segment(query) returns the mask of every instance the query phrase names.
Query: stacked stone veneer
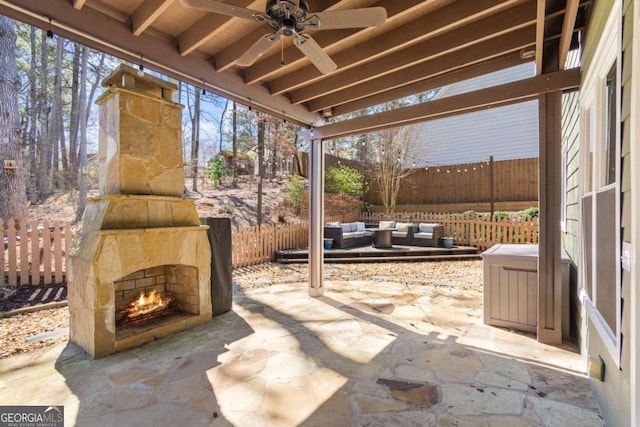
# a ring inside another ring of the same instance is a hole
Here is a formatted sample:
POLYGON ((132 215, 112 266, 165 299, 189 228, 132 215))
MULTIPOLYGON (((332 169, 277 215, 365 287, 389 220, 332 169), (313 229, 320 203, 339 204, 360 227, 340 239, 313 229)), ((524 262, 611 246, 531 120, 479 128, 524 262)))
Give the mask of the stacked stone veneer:
POLYGON ((70 338, 95 357, 101 357, 207 321, 211 319, 210 271, 211 255, 206 226, 201 225, 193 200, 183 199, 181 114, 182 106, 171 101, 177 86, 148 75, 140 77, 132 67, 122 66, 102 82, 108 89, 97 101, 100 106, 99 154, 101 159, 99 197, 87 199, 87 206, 71 247, 68 280, 70 323, 70 338), (174 321, 140 333, 130 333, 123 339, 116 332, 116 316, 122 304, 116 305, 116 282, 156 269, 169 269, 178 266, 188 272, 189 283, 176 282, 170 284, 185 286, 179 293, 188 294, 186 309, 190 316, 177 316, 174 321))

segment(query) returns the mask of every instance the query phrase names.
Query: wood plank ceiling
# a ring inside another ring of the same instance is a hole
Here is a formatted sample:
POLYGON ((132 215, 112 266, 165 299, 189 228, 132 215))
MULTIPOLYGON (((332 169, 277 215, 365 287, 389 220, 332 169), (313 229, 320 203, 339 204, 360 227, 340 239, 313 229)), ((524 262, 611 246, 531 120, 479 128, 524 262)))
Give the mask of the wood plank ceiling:
MULTIPOLYGON (((305 125, 321 126, 329 120, 379 104, 529 61, 535 61, 537 75, 561 71, 568 51, 578 45, 580 32, 586 28, 592 0, 308 0, 310 12, 384 6, 388 19, 382 26, 359 29, 308 31, 337 65, 337 70, 322 75, 293 44, 290 36, 272 46, 254 65, 242 67, 237 64, 241 56, 256 40, 270 32, 265 24, 211 13, 188 7, 178 0, 0 0, 0 14, 37 26, 94 48, 219 94, 259 110, 305 125)), ((225 0, 229 4, 264 11, 267 0, 225 0)), ((358 133, 368 126, 358 125, 358 133)))

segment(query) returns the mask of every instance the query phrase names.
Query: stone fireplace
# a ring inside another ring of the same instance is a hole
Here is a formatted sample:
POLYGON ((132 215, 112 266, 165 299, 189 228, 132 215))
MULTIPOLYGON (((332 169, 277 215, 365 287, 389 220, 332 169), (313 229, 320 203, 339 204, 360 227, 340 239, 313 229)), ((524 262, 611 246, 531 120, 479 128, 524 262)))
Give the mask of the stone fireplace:
POLYGON ((181 112, 182 106, 172 101, 176 85, 148 75, 138 76, 136 69, 123 64, 101 83, 109 89, 98 99, 100 124, 99 141, 100 172, 98 196, 89 199, 70 251, 70 262, 68 276, 68 294, 70 317, 70 338, 94 357, 102 357, 207 322, 212 316, 210 283, 211 253, 206 226, 201 225, 193 200, 183 198, 181 112), (171 300, 171 314, 131 323, 124 321, 123 309, 141 295, 152 290, 171 300))

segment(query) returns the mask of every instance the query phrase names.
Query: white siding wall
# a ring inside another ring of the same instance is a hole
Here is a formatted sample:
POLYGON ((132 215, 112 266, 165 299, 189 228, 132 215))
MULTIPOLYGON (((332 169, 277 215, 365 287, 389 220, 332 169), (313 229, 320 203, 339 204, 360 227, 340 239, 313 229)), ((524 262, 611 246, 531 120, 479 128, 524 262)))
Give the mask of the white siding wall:
MULTIPOLYGON (((426 158, 417 164, 440 165, 477 162, 486 160, 493 155, 495 160, 538 157, 538 110, 536 101, 526 102, 427 122, 416 127, 418 140, 427 147, 426 158)), ((531 77, 534 73, 534 66, 528 63, 464 81, 447 87, 441 90, 437 98, 443 98, 531 77)))

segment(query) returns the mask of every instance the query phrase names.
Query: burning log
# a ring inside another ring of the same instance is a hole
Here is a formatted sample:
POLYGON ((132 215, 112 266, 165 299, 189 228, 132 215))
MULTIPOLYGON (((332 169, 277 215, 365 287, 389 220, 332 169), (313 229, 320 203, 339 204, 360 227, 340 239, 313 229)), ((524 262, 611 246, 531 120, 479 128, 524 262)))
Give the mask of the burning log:
POLYGON ((155 290, 153 290, 148 293, 142 292, 138 298, 130 303, 128 306, 121 307, 121 313, 125 314, 128 319, 135 319, 141 316, 144 316, 164 310, 169 306, 171 299, 167 297, 163 297, 160 293, 155 290))

